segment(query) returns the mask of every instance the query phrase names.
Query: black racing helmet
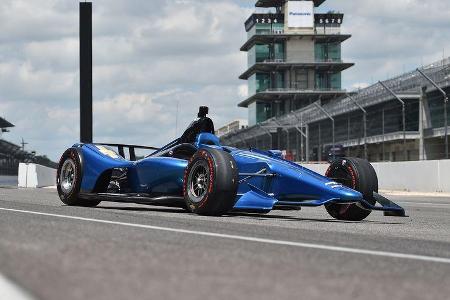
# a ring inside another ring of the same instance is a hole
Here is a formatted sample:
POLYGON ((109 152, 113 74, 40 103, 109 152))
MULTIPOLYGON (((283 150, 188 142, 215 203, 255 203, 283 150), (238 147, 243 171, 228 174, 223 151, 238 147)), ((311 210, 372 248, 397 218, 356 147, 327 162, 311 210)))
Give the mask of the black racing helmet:
POLYGON ((193 121, 185 131, 181 137, 180 140, 181 143, 191 143, 195 142, 196 136, 201 133, 210 133, 214 134, 214 125, 212 120, 207 116, 209 109, 207 106, 200 106, 198 113, 198 119, 193 121))

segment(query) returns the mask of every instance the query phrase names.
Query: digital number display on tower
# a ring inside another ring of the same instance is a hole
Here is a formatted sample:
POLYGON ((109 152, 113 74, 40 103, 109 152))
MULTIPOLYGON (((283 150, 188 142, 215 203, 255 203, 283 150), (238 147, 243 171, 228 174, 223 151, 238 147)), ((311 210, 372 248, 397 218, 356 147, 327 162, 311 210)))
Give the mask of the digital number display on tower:
POLYGON ((284 22, 284 15, 280 14, 252 14, 245 23, 245 27, 246 31, 248 31, 256 24, 283 24, 284 22))
POLYGON ((335 25, 336 26, 340 26, 343 22, 344 15, 339 13, 328 13, 326 14, 315 14, 315 20, 316 26, 331 26, 335 25))
POLYGON ((314 27, 314 1, 288 1, 287 6, 287 19, 288 27, 295 28, 310 28, 314 27))

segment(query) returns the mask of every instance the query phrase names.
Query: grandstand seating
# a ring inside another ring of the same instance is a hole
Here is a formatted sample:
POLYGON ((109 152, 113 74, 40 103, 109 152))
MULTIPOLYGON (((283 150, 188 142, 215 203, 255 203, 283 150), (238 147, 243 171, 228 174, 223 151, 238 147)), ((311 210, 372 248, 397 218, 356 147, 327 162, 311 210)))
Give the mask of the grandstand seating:
MULTIPOLYGON (((25 151, 19 146, 15 144, 0 138, 0 175, 17 175, 18 171, 18 166, 20 162, 31 163, 35 163, 49 167, 56 168, 57 164, 53 162, 45 156, 38 156, 33 152, 29 152, 25 151)), ((9 127, 10 128, 15 126, 4 119, 0 117, 0 130, 3 132, 7 132, 9 127)))

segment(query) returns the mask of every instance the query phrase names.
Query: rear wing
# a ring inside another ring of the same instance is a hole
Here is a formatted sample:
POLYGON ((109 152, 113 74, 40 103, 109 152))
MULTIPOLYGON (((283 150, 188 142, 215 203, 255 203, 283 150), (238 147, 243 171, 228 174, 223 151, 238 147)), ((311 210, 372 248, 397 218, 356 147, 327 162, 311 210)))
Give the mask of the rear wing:
POLYGON ((106 143, 92 143, 93 145, 104 146, 116 147, 118 151, 118 153, 121 157, 125 158, 125 149, 128 149, 129 156, 129 160, 132 161, 136 161, 136 156, 135 149, 157 150, 161 149, 159 148, 150 146, 132 145, 126 144, 106 143))

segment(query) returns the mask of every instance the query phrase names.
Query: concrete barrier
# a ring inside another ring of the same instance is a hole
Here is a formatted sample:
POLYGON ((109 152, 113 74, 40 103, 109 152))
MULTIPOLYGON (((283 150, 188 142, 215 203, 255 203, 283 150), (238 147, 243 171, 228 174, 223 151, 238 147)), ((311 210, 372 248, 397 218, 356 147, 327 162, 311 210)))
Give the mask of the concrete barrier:
MULTIPOLYGON (((401 191, 424 192, 441 192, 450 193, 450 160, 430 160, 428 161, 388 162, 376 163, 372 163, 377 173, 379 181, 379 188, 385 190, 401 191)), ((34 188, 39 187, 52 186, 56 185, 56 169, 46 167, 39 165, 33 164, 19 163, 18 187, 29 187, 34 188)), ((323 175, 328 167, 328 163, 304 164, 300 164, 322 175, 323 175)))
POLYGON ((36 188, 50 186, 56 186, 56 169, 49 168, 44 166, 30 163, 19 163, 18 183, 18 187, 31 188, 36 188))
MULTIPOLYGON (((423 192, 441 192, 450 193, 450 160, 430 160, 428 161, 389 162, 372 163, 377 173, 379 182, 379 188, 385 190, 423 192)), ((323 175, 328 167, 328 164, 300 164, 318 173, 323 175)))
POLYGON ((313 171, 322 175, 324 175, 329 165, 328 163, 308 163, 310 164, 304 163, 297 163, 313 171))
POLYGON ((18 182, 18 177, 16 176, 4 175, 0 175, 0 186, 6 186, 4 187, 13 186, 17 186, 18 182))

